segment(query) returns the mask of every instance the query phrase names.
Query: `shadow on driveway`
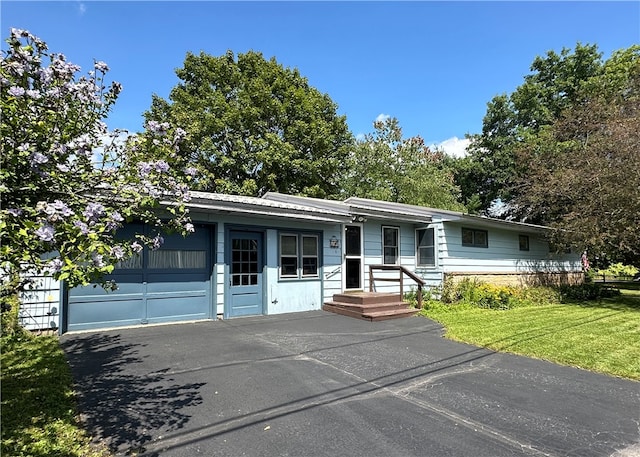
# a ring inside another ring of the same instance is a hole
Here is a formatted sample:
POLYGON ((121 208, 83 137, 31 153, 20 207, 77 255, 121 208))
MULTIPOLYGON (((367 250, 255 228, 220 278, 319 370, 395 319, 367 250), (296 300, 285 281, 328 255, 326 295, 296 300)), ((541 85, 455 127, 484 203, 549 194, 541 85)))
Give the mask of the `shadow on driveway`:
MULTIPOLYGON (((519 455, 604 457, 640 442, 640 384, 445 340, 441 325, 420 317, 373 323, 322 312, 280 315, 65 335, 60 339, 71 365, 87 427, 94 436, 105 441, 117 455, 176 456, 342 456, 357 457, 394 456, 509 457, 519 455)), ((525 331, 520 338, 532 338, 533 334, 525 331)))
POLYGON ((118 335, 105 333, 76 335, 72 338, 65 338, 62 342, 62 347, 66 354, 71 366, 78 393, 82 420, 93 435, 113 450, 123 450, 128 454, 134 454, 144 450, 155 429, 179 430, 189 421, 190 416, 181 411, 185 408, 203 403, 199 390, 205 383, 172 383, 172 379, 163 374, 171 369, 167 367, 153 373, 135 373, 135 365, 141 363, 140 351, 145 345, 127 343, 118 335))

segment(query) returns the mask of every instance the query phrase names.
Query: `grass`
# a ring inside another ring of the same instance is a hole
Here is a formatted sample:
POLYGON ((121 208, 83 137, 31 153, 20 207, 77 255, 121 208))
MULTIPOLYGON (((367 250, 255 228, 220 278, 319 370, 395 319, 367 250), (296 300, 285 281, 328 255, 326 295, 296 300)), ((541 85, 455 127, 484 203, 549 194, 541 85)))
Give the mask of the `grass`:
POLYGON ((421 311, 422 314, 443 324, 446 329, 446 336, 452 339, 500 351, 519 354, 586 369, 592 371, 636 380, 640 380, 640 290, 626 290, 617 298, 603 299, 598 302, 554 304, 521 307, 505 310, 482 309, 466 305, 436 305, 421 311))
POLYGON ((89 438, 79 425, 76 414, 76 405, 69 366, 55 336, 35 336, 20 330, 16 334, 2 337, 1 370, 1 421, 2 425, 0 454, 4 456, 97 457, 107 455, 91 446, 89 438))

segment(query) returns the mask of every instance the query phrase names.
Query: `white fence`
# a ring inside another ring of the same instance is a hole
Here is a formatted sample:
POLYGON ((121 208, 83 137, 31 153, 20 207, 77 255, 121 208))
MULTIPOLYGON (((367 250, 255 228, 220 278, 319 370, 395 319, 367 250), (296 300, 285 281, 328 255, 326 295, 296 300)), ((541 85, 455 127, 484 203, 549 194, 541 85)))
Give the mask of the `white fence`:
POLYGON ((25 329, 36 331, 50 330, 59 328, 59 320, 61 301, 61 290, 59 281, 53 279, 47 276, 31 276, 31 280, 23 292, 20 293, 20 299, 19 322, 25 329))

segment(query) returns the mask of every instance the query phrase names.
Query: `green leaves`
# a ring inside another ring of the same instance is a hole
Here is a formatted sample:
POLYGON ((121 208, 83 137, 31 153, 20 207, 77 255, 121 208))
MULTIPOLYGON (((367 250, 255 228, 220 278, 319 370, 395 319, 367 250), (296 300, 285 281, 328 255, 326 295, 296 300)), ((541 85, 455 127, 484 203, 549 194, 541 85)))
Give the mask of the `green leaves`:
POLYGON ((259 53, 251 52, 235 55, 230 51, 217 58, 201 52, 198 56, 188 52, 183 67, 175 72, 182 82, 172 89, 168 102, 155 96, 151 108, 145 115, 147 119, 171 122, 187 131, 189 139, 179 148, 178 155, 190 165, 198 168, 202 173, 193 183, 194 189, 235 194, 258 195, 271 191, 320 197, 337 196, 340 188, 339 168, 353 142, 344 117, 336 114, 336 106, 329 97, 312 88, 297 70, 282 67, 274 58, 267 60, 259 53))
POLYGON ((451 172, 444 160, 443 154, 429 149, 420 137, 404 139, 397 118, 388 119, 374 123, 375 133, 366 135, 364 139, 358 142, 354 151, 347 163, 347 172, 343 182, 345 195, 453 210, 465 209, 458 201, 459 190, 454 184, 451 172))
POLYGON ((0 63, 0 105, 3 115, 0 120, 2 154, 0 154, 0 187, 4 196, 0 211, 1 261, 0 268, 10 276, 2 285, 1 294, 15 294, 21 284, 20 278, 25 272, 50 275, 67 281, 70 286, 96 281, 112 271, 114 263, 134 253, 130 241, 114 239, 115 232, 125 221, 140 220, 151 223, 160 230, 168 226, 187 234, 188 219, 183 202, 188 198, 183 162, 174 152, 185 133, 166 124, 149 123, 147 131, 135 137, 120 135, 118 131, 109 133, 102 121, 117 98, 121 86, 115 82, 105 91, 106 64, 96 62, 94 71, 87 76, 76 77, 79 67, 66 61, 63 56, 46 52, 46 45, 28 32, 13 29, 0 63), (176 200, 171 220, 166 224, 156 211, 160 198, 176 200))

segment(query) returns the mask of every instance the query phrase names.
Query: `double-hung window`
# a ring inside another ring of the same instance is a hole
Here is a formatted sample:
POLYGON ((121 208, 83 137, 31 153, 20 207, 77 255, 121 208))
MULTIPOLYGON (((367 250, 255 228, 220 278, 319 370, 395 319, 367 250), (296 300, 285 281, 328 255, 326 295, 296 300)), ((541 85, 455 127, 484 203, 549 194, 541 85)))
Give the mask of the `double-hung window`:
POLYGON ((433 267, 436 265, 435 250, 435 239, 434 228, 425 228, 416 230, 416 252, 417 266, 422 267, 433 267))
POLYGON ((383 264, 388 265, 394 265, 398 264, 399 254, 399 228, 395 227, 382 227, 383 234, 383 264))
POLYGON ((280 277, 284 279, 293 279, 314 277, 318 277, 319 259, 318 235, 284 233, 280 235, 280 244, 279 248, 280 260, 280 277))
POLYGON ((462 245, 465 246, 473 247, 488 248, 488 232, 485 230, 474 229, 466 228, 462 228, 462 245))

